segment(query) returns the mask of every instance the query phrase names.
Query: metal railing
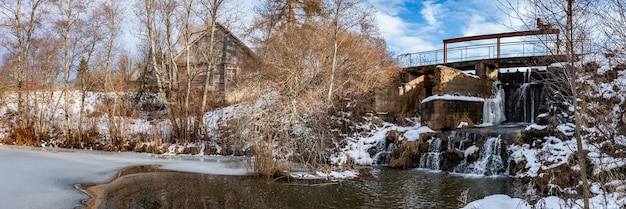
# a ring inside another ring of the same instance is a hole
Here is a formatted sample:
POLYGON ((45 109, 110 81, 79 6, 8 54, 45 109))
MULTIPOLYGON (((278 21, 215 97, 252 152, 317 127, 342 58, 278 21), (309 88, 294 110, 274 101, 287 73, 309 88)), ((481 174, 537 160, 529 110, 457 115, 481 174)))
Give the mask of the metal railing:
POLYGON ((447 54, 444 61, 444 49, 427 51, 414 53, 409 53, 398 55, 398 62, 404 67, 410 67, 430 65, 477 60, 500 58, 523 57, 542 56, 558 54, 558 46, 556 40, 534 40, 532 41, 525 41, 497 43, 477 44, 447 48, 447 54))

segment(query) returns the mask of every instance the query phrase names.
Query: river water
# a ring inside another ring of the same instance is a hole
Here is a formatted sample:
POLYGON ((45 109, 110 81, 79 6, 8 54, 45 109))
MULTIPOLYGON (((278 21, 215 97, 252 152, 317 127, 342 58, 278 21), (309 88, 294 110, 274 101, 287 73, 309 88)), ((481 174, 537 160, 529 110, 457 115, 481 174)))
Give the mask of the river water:
POLYGON ((148 167, 126 169, 119 177, 107 184, 92 186, 85 190, 98 197, 90 200, 89 204, 93 208, 105 208, 109 209, 124 208, 289 208, 458 208, 458 197, 464 190, 468 190, 468 201, 479 199, 489 195, 498 193, 519 196, 517 190, 521 183, 508 177, 468 177, 460 175, 422 170, 395 170, 375 166, 370 172, 372 177, 359 180, 334 183, 275 180, 256 176, 223 176, 166 171, 148 167))

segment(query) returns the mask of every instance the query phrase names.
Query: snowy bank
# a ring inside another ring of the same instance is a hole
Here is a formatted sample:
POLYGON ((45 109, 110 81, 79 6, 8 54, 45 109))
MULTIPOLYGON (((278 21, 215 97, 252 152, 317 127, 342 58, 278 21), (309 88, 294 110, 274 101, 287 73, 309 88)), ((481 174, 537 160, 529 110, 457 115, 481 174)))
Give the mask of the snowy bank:
MULTIPOLYGON (((462 208, 465 209, 490 209, 494 208, 503 209, 530 209, 534 208, 549 209, 561 209, 565 208, 578 209, 583 208, 582 200, 571 201, 569 200, 564 200, 558 197, 551 196, 540 199, 534 206, 519 198, 512 198, 506 195, 499 194, 485 197, 482 199, 474 201, 462 208)), ((620 209, 624 207, 626 203, 626 199, 624 198, 624 194, 615 194, 602 195, 598 195, 590 199, 590 208, 616 209, 620 209)))
POLYGON ((384 122, 381 124, 372 123, 372 118, 365 118, 369 121, 356 128, 364 131, 358 132, 351 136, 345 138, 345 146, 341 147, 341 151, 331 157, 331 163, 338 165, 344 165, 351 161, 358 165, 372 165, 375 161, 368 151, 372 148, 375 148, 378 144, 384 141, 388 132, 395 131, 399 133, 403 133, 403 137, 408 141, 414 141, 419 140, 419 136, 423 133, 431 133, 435 131, 427 127, 422 127, 419 121, 419 118, 415 118, 407 119, 409 123, 414 124, 411 126, 400 126, 395 124, 384 122))

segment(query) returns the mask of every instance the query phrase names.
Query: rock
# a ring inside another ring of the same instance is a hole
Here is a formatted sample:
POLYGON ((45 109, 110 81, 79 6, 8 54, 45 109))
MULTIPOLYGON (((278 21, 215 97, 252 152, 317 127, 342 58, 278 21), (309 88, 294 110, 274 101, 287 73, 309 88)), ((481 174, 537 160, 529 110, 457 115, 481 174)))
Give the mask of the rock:
POLYGON ((443 153, 444 159, 446 159, 447 161, 454 162, 456 165, 464 159, 464 153, 461 152, 455 149, 451 150, 448 150, 443 153))
POLYGON ((421 155, 420 149, 423 145, 421 144, 426 144, 426 148, 429 144, 419 141, 407 142, 405 139, 398 147, 394 148, 391 155, 389 160, 388 167, 393 168, 397 168, 404 169, 413 168, 419 166, 420 155, 421 155))

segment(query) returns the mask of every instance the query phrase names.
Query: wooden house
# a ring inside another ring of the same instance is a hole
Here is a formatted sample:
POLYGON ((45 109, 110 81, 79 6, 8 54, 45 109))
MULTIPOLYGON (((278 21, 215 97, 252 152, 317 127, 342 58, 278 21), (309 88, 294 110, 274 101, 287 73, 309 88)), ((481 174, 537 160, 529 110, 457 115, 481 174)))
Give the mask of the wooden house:
POLYGON ((234 83, 240 74, 253 71, 255 70, 255 64, 258 59, 251 49, 249 48, 229 30, 221 24, 217 24, 213 36, 213 52, 209 51, 211 43, 211 35, 210 28, 203 28, 194 30, 190 37, 190 46, 188 50, 182 49, 180 53, 174 57, 174 61, 179 72, 178 74, 180 82, 186 79, 187 66, 189 66, 192 78, 192 88, 198 89, 202 89, 207 75, 209 80, 208 91, 217 92, 224 92, 234 87, 234 83), (189 51, 189 56, 187 56, 187 51, 189 51))
MULTIPOLYGON (((165 64, 167 75, 163 75, 164 79, 162 84, 166 87, 169 86, 175 92, 168 92, 175 94, 180 90, 185 88, 188 75, 190 74, 192 91, 201 91, 205 83, 205 79, 209 79, 208 88, 210 92, 223 93, 235 87, 238 77, 246 72, 255 72, 258 59, 254 52, 249 48, 229 30, 221 24, 216 24, 213 36, 211 36, 210 28, 203 27, 193 29, 189 38, 189 47, 184 47, 186 44, 185 37, 180 37, 177 42, 179 53, 174 56, 173 63, 176 67, 165 64), (213 37, 213 50, 209 51, 212 37, 213 37)), ((156 91, 156 77, 148 67, 149 66, 145 65, 134 70, 131 75, 131 80, 138 82, 150 91, 156 91)))

